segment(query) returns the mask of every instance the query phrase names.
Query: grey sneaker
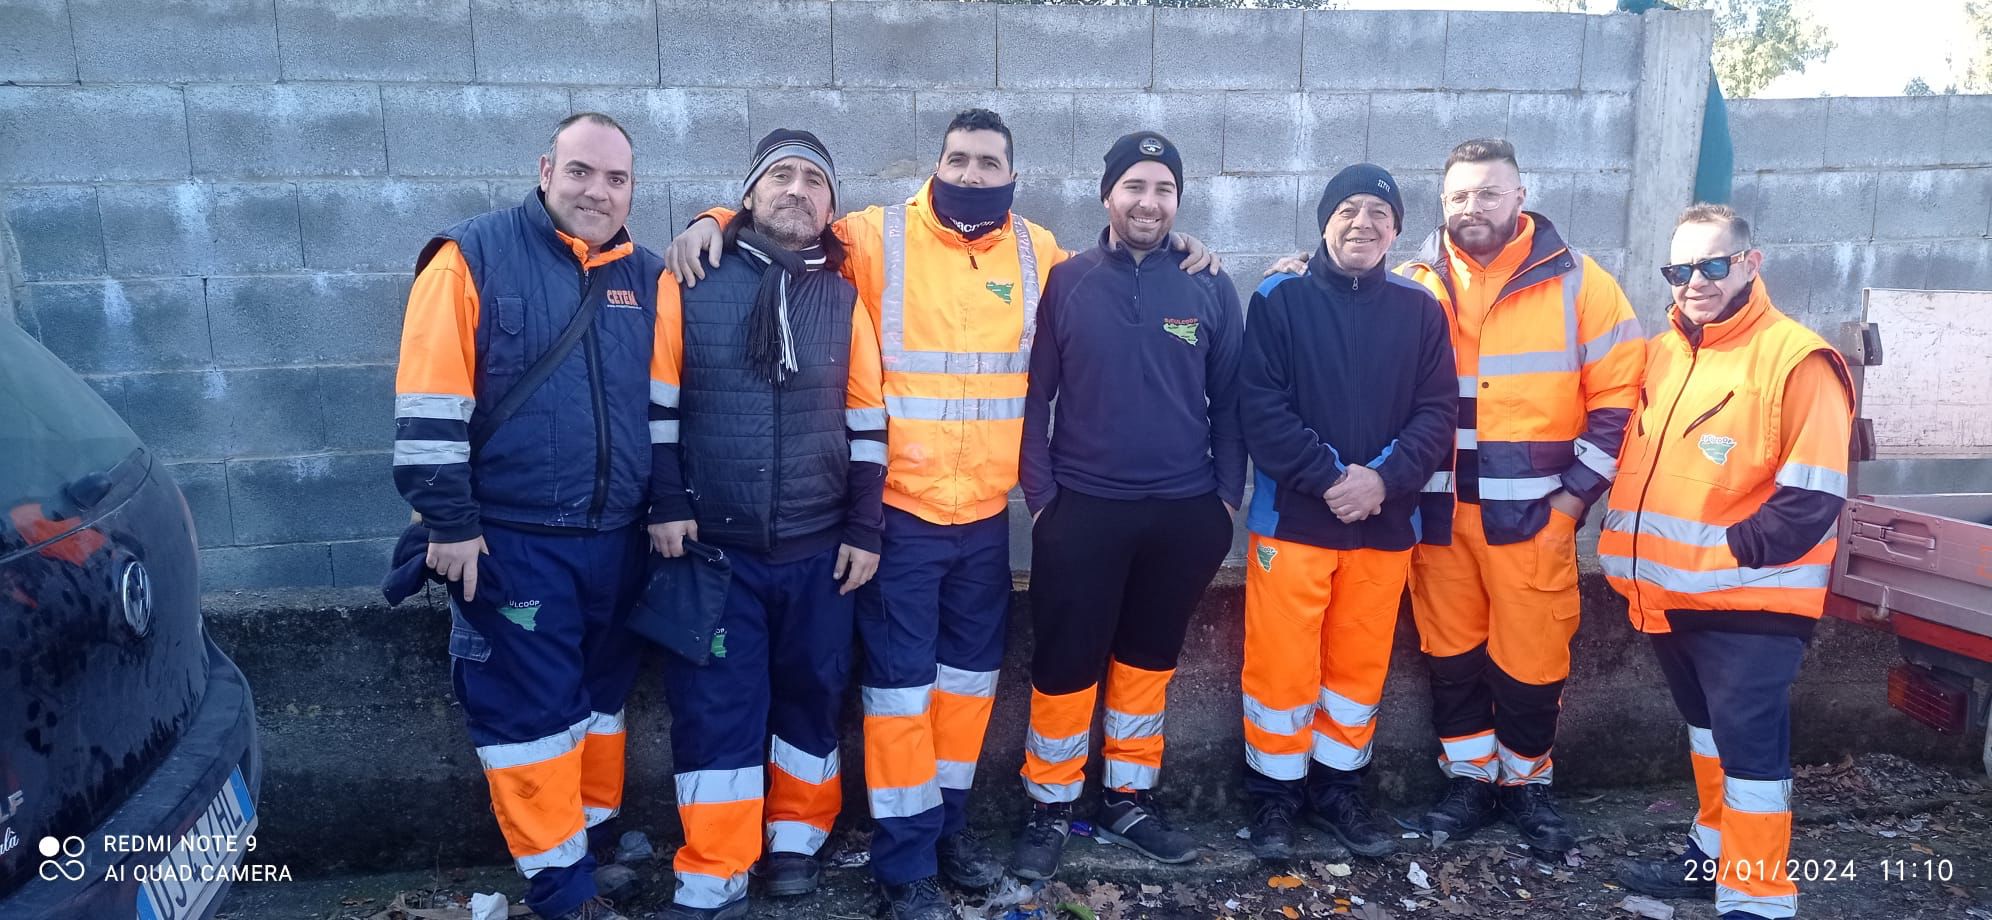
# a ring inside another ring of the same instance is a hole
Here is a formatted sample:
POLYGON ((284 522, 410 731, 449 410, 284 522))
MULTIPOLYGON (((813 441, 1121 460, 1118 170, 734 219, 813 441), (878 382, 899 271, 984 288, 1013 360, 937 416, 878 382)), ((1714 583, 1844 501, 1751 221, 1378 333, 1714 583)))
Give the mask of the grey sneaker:
POLYGON ((1064 845, 1070 834, 1072 809, 1069 803, 1034 803, 1028 820, 1016 842, 1011 868, 1012 873, 1020 878, 1033 881, 1050 879, 1056 874, 1064 845))
POLYGON ((1189 836, 1170 827, 1152 797, 1146 792, 1122 793, 1109 791, 1106 795, 1097 834, 1101 839, 1131 848, 1154 860, 1167 864, 1187 863, 1195 858, 1198 847, 1189 836))

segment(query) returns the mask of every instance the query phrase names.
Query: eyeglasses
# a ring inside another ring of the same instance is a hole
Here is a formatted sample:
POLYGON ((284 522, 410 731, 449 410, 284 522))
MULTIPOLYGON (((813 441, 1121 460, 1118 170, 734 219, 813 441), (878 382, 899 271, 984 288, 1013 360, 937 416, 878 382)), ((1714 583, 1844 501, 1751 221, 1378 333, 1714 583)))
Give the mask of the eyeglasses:
POLYGON ((1720 281, 1728 276, 1735 261, 1744 257, 1749 250, 1744 250, 1730 255, 1699 260, 1692 262, 1660 266, 1660 272, 1669 285, 1679 287, 1689 284, 1695 272, 1700 272, 1703 277, 1710 281, 1720 281))
POLYGON ((1497 204, 1508 195, 1518 191, 1520 187, 1504 189, 1485 187, 1481 188, 1461 190, 1445 194, 1442 199, 1448 211, 1456 211, 1471 207, 1491 206, 1497 204))

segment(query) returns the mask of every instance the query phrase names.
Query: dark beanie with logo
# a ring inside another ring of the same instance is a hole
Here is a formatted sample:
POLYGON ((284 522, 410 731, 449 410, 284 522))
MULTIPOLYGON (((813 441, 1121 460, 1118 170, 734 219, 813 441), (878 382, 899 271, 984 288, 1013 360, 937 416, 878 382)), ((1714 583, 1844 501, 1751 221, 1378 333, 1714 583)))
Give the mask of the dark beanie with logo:
POLYGON ((1162 163, 1171 173, 1176 185, 1179 201, 1183 185, 1183 168, 1180 154, 1174 145, 1159 133, 1143 131, 1127 134, 1118 139, 1103 158, 1105 166, 1100 187, 1100 198, 1105 201, 1113 187, 1129 169, 1138 163, 1151 160, 1162 163))
POLYGON ((1375 195, 1385 201, 1391 209, 1396 221, 1398 232, 1402 231, 1404 209, 1400 189, 1394 177, 1380 166, 1364 163, 1347 167, 1333 177, 1327 184, 1317 206, 1317 226, 1326 227, 1330 217, 1341 203, 1354 195, 1363 194, 1375 195))

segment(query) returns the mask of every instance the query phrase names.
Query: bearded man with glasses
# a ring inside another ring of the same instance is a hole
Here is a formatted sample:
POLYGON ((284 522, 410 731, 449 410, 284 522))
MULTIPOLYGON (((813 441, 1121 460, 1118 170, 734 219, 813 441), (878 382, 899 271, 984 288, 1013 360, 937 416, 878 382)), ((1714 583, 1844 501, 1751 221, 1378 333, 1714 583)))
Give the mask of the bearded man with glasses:
POLYGON ((1591 505, 1605 495, 1616 474, 1619 448, 1645 363, 1639 324, 1618 282, 1591 259, 1568 247, 1549 220, 1524 208, 1527 196, 1511 143, 1479 138, 1456 146, 1446 161, 1442 190, 1445 224, 1401 271, 1434 293, 1450 321, 1457 362, 1459 404, 1454 473, 1435 473, 1425 490, 1456 495, 1449 545, 1429 542, 1447 529, 1426 522, 1426 541, 1413 554, 1410 579, 1413 614, 1432 677, 1433 713, 1448 790, 1422 821, 1435 840, 1464 838, 1498 816, 1508 819, 1540 857, 1559 858, 1575 841, 1552 799, 1552 747, 1580 609, 1574 534, 1591 505))

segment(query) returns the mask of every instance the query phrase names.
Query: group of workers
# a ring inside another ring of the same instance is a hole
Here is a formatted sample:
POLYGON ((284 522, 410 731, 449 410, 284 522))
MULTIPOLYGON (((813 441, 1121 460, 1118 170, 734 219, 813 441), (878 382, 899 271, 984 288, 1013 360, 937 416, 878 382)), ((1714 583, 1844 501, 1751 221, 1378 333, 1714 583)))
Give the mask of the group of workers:
POLYGON ((1789 691, 1823 601, 1846 479, 1852 384, 1837 352, 1771 305, 1747 222, 1719 204, 1681 214, 1663 273, 1674 294, 1667 329, 1648 339, 1616 280, 1527 204, 1515 149, 1498 138, 1459 143, 1443 165, 1443 227, 1402 267, 1387 265, 1406 210, 1398 180, 1374 164, 1348 165, 1327 182, 1316 211, 1320 245, 1259 285, 1247 311, 1204 242, 1173 230, 1186 191, 1181 154, 1162 134, 1136 130, 1106 151, 1099 190, 1107 221, 1093 248, 1074 253, 1012 210, 1018 153, 1000 115, 969 108, 948 124, 931 177, 904 203, 838 216, 832 152, 808 131, 772 131, 755 146, 737 199, 699 215, 661 254, 632 242, 625 227, 636 179, 630 137, 609 115, 581 112, 559 123, 524 202, 448 228, 423 249, 408 306, 396 386, 395 483, 429 529, 425 563, 450 584, 452 676, 502 831, 538 915, 565 920, 620 918, 605 894, 630 882, 608 829, 624 798, 625 703, 643 656, 624 626, 651 561, 710 545, 725 552, 732 574, 704 663, 669 655, 663 669, 682 830, 671 918, 740 918, 753 880, 771 897, 811 893, 842 797, 838 715, 857 667, 873 871, 892 920, 951 918, 945 890, 1054 876, 1086 783, 1096 711, 1104 705, 1096 835, 1168 864, 1195 859, 1199 844, 1157 805, 1169 690, 1194 610, 1229 552, 1241 509, 1247 543, 1242 715, 1251 851, 1269 861, 1293 857, 1296 822, 1314 823, 1355 854, 1378 858, 1399 845, 1363 792, 1401 598, 1407 588, 1431 687, 1445 791, 1417 824, 1436 841, 1506 820, 1541 855, 1575 846, 1552 793, 1555 731, 1579 613, 1576 529, 1602 501, 1601 565, 1653 646, 1688 729, 1700 805, 1684 856, 1620 866, 1627 887, 1661 896, 1714 898, 1724 919, 1793 917, 1797 892, 1782 872, 1790 835, 1789 691), (969 826, 968 804, 997 687, 1011 594, 1009 496, 1020 484, 1031 518, 1031 702, 1021 781, 1029 806, 1007 867, 969 826))

